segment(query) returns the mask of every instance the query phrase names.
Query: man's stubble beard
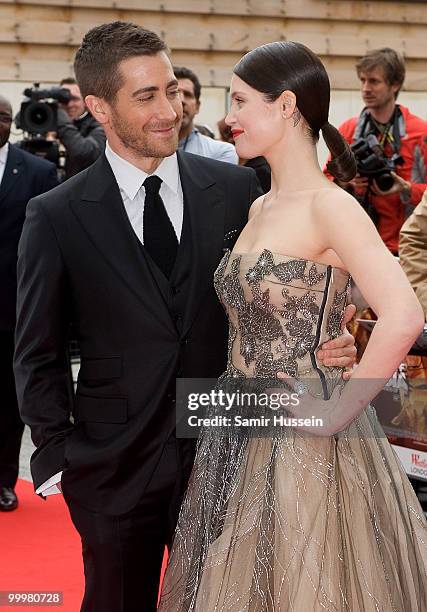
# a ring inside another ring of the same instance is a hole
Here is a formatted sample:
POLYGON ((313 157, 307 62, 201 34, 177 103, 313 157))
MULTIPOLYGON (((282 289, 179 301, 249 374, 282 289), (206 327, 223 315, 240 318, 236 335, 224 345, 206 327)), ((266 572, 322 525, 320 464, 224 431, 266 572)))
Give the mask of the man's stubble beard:
POLYGON ((184 112, 181 123, 181 127, 187 128, 192 122, 194 118, 195 117, 189 117, 191 116, 185 113, 184 112))
POLYGON ((170 139, 162 143, 149 143, 149 137, 142 132, 137 132, 135 128, 125 121, 116 116, 111 118, 111 125, 114 131, 125 147, 131 150, 137 157, 144 158, 162 158, 167 157, 175 153, 178 147, 178 133, 177 124, 175 124, 173 134, 170 139))

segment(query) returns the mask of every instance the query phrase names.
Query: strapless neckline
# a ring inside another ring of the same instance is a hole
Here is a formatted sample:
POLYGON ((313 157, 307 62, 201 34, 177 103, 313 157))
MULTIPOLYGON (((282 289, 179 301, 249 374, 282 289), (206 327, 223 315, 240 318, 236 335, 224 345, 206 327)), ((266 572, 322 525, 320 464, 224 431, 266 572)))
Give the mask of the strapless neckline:
POLYGON ((264 253, 268 253, 272 256, 284 258, 289 260, 293 260, 306 261, 304 262, 315 264, 316 266, 320 266, 326 269, 329 268, 337 271, 349 277, 350 277, 350 273, 346 270, 342 268, 321 262, 305 258, 300 256, 290 255, 274 252, 266 248, 261 250, 246 252, 237 252, 228 248, 227 248, 224 254, 239 256, 251 256, 258 257, 264 253))

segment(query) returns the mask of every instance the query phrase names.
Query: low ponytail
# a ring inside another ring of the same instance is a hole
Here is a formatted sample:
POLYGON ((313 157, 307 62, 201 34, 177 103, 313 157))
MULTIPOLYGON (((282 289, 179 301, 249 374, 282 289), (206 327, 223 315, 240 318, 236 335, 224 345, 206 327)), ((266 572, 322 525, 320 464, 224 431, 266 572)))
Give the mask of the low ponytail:
POLYGON ((327 164, 327 169, 330 174, 340 182, 347 182, 354 178, 357 172, 357 166, 355 157, 349 145, 338 130, 327 121, 321 129, 323 137, 327 146, 330 151, 332 158, 327 164))
POLYGON ((264 99, 268 102, 274 102, 287 89, 295 94, 297 107, 308 125, 314 144, 318 140, 320 129, 333 158, 327 166, 329 172, 339 181, 348 182, 356 175, 357 165, 352 151, 337 129, 327 122, 330 103, 330 84, 327 72, 319 57, 301 43, 289 41, 277 41, 260 46, 244 55, 233 69, 234 73, 252 88, 264 94, 264 99))

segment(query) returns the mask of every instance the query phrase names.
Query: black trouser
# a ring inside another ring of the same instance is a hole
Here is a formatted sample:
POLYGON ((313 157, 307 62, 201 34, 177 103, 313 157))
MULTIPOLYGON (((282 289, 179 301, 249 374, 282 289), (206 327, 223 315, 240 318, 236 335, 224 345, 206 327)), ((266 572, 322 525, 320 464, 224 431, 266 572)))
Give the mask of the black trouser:
POLYGON ((165 545, 170 546, 176 524, 182 499, 191 469, 193 458, 188 442, 178 441, 173 437, 166 444, 158 466, 139 504, 127 514, 118 516, 108 516, 87 510, 67 499, 66 488, 63 493, 69 507, 72 520, 82 539, 84 567, 86 586, 81 612, 154 612, 157 607, 160 574, 165 545))
POLYGON ((0 486, 8 486, 14 488, 18 477, 19 467, 19 455, 24 425, 20 417, 17 401, 13 368, 14 336, 14 331, 0 331, 0 442, 0 486))

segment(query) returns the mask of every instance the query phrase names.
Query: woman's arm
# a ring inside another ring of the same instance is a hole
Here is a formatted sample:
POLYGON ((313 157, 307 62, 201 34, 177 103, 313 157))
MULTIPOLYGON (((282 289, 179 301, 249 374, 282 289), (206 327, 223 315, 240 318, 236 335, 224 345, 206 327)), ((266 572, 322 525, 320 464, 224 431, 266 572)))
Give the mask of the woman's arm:
POLYGON ((315 206, 315 213, 317 226, 322 235, 325 247, 334 250, 352 276, 364 297, 376 314, 378 319, 363 356, 355 372, 341 394, 331 417, 332 433, 342 430, 362 411, 384 386, 400 364, 423 327, 424 319, 421 307, 401 267, 385 246, 372 222, 357 201, 343 191, 337 191, 336 194, 328 194, 327 199, 323 196, 315 206))

